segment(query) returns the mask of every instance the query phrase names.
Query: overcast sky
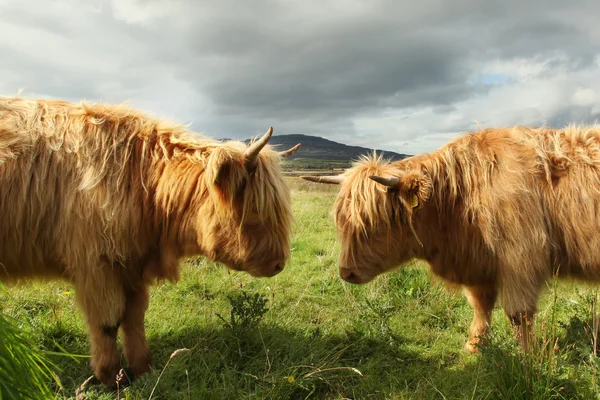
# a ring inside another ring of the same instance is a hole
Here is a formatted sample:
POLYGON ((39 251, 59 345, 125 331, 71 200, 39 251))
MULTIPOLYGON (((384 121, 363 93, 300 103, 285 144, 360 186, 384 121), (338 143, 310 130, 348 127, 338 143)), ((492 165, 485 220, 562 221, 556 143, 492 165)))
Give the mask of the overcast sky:
POLYGON ((33 96, 120 103, 129 100, 133 106, 159 116, 170 117, 212 137, 248 138, 273 125, 276 134, 305 133, 346 143, 410 153, 433 150, 462 131, 476 128, 476 121, 485 126, 590 123, 600 119, 600 1, 543 1, 319 0, 113 0, 0 0, 0 95, 33 96))

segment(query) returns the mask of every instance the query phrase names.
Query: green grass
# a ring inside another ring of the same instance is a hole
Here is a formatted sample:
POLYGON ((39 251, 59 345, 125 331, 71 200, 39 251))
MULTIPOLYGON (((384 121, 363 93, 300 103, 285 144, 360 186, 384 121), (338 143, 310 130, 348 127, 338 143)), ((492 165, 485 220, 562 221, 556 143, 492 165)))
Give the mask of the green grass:
POLYGON ((48 360, 45 353, 31 343, 25 329, 19 325, 19 321, 0 313, 0 333, 3 337, 0 341, 0 399, 46 399, 53 396, 49 383, 53 376, 53 366, 48 360))
POLYGON ((344 160, 328 160, 322 159, 300 158, 296 158, 289 160, 283 160, 282 165, 284 169, 306 169, 310 170, 315 169, 321 169, 348 168, 352 165, 352 161, 344 160))
MULTIPOLYGON (((462 350, 473 312, 460 292, 451 292, 432 279, 424 266, 417 264, 380 277, 368 285, 354 286, 339 280, 336 261, 339 249, 330 214, 336 187, 306 183, 290 178, 293 189, 293 205, 296 218, 291 259, 284 272, 272 279, 256 279, 239 272, 229 272, 223 267, 198 258, 185 263, 180 283, 154 286, 145 324, 157 369, 117 395, 108 392, 96 384, 88 384, 85 393, 89 399, 250 399, 495 399, 599 398, 596 380, 600 366, 592 345, 597 290, 569 283, 551 284, 540 303, 540 312, 536 320, 533 353, 525 357, 518 349, 507 321, 499 307, 494 311, 493 334, 479 356, 466 354, 462 350)), ((74 304, 72 288, 64 283, 29 283, 0 294, 0 311, 18 318, 25 318, 32 327, 27 331, 32 342, 45 350, 87 355, 88 343, 81 314, 74 304)), ((59 399, 73 397, 76 389, 92 374, 87 365, 88 359, 52 356, 61 385, 47 379, 59 399)))

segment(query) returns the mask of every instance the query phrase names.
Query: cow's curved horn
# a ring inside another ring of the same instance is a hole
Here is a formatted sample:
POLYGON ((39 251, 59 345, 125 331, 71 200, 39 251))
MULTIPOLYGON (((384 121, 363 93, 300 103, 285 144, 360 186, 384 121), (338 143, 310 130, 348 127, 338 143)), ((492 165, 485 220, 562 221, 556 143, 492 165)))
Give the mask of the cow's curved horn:
POLYGON ((298 144, 291 148, 287 150, 283 151, 281 151, 278 153, 280 157, 285 158, 292 156, 301 146, 301 143, 298 143, 298 144))
POLYGON ((269 127, 267 131, 261 138, 256 141, 246 150, 244 155, 246 160, 246 165, 250 166, 254 166, 257 160, 258 156, 260 152, 265 146, 269 140, 273 132, 273 128, 269 127))
POLYGON ((344 176, 342 175, 337 175, 335 176, 300 176, 300 178, 309 181, 332 184, 340 184, 344 181, 344 176))
POLYGON ((394 176, 388 178, 372 175, 373 176, 369 176, 369 178, 383 185, 390 187, 397 187, 399 183, 399 178, 394 176))

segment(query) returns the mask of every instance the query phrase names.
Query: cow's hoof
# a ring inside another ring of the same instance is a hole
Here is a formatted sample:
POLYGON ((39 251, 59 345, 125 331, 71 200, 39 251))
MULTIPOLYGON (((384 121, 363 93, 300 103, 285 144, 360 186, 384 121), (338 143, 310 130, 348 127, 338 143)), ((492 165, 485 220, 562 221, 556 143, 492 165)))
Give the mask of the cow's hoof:
POLYGON ((132 376, 136 379, 147 373, 148 373, 154 370, 153 366, 153 362, 151 357, 149 355, 145 357, 141 357, 130 363, 128 368, 126 369, 128 376, 132 376))
POLYGON ((474 343, 469 341, 467 341, 464 346, 463 348, 464 350, 465 351, 472 354, 479 352, 478 343, 474 343))
POLYGON ((96 375, 97 379, 109 390, 117 390, 117 388, 123 388, 129 386, 133 382, 134 378, 133 373, 129 369, 123 370, 120 366, 116 367, 111 367, 101 368, 96 375))

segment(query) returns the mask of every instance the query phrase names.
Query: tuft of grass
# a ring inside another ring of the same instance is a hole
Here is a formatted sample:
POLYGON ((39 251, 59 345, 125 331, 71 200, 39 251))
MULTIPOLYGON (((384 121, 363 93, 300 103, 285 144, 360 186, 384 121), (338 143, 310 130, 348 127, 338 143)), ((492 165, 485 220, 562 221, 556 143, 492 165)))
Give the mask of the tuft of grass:
POLYGON ((522 352, 515 342, 512 336, 505 336, 501 334, 492 333, 489 338, 489 342, 481 346, 481 366, 488 374, 485 378, 487 385, 482 385, 480 389, 480 395, 485 394, 497 398, 542 399, 587 399, 591 395, 578 377, 564 360, 565 353, 553 346, 551 342, 536 346, 528 353, 522 352))
POLYGON ((225 327, 231 330, 236 337, 241 338, 249 330, 255 327, 260 321, 268 310, 266 297, 258 293, 251 295, 244 291, 226 296, 231 304, 231 311, 229 321, 219 314, 216 315, 224 322, 225 327))
POLYGON ((46 399, 54 397, 49 382, 54 379, 53 371, 56 367, 47 359, 46 354, 34 345, 27 336, 27 332, 22 329, 18 320, 0 313, 0 357, 0 399, 46 399))

